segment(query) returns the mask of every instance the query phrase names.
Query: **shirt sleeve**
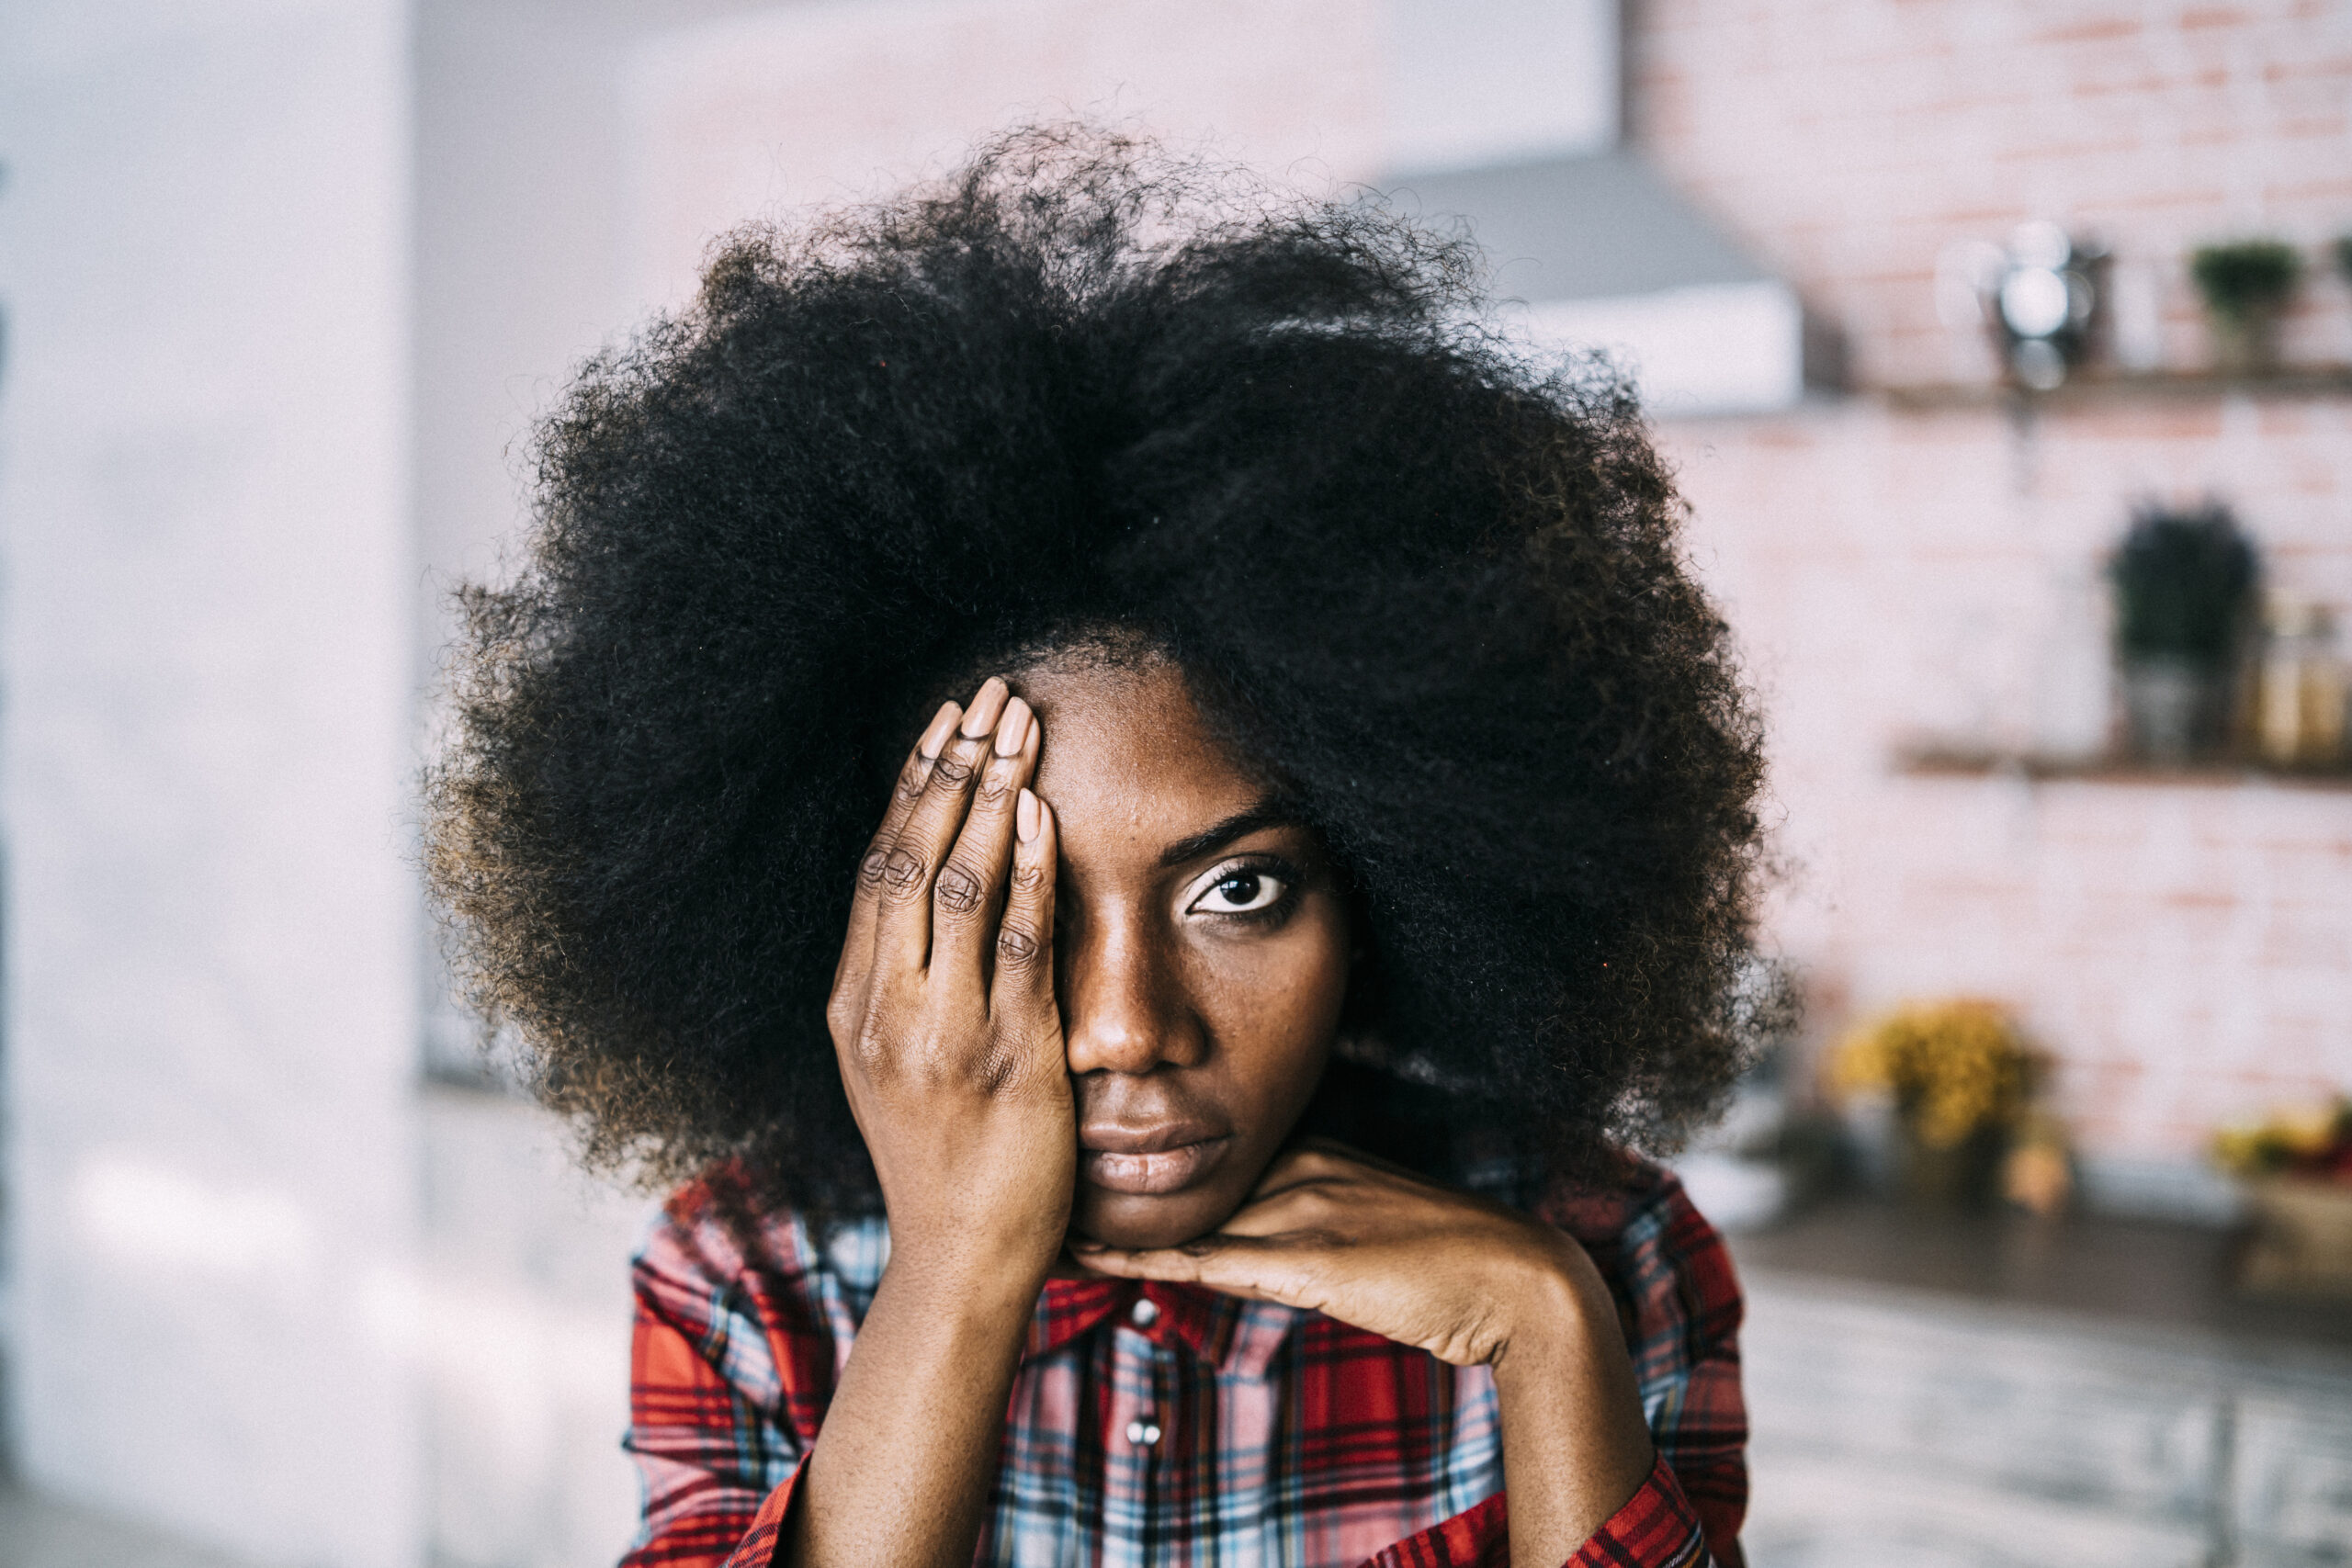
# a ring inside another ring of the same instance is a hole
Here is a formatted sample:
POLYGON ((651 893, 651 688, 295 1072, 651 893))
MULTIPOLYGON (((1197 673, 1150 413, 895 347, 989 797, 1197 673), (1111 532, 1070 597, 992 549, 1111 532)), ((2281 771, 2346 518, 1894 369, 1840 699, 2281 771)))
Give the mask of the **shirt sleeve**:
POLYGON ((806 1456, 795 1434, 771 1416, 776 1369, 754 1318, 733 1300, 729 1286, 702 1267, 689 1234, 665 1216, 633 1266, 636 1303, 631 1354, 630 1423, 623 1445, 639 1468, 644 1504, 642 1529, 620 1568, 768 1568, 806 1456))
POLYGON ((1744 1568, 1738 1540, 1747 1506, 1747 1419, 1737 1339, 1745 1306, 1728 1250, 1720 1236, 1690 1202, 1675 1177, 1661 1171, 1661 1185, 1638 1219, 1623 1233, 1618 1273, 1633 1303, 1631 1342, 1641 1394, 1663 1469, 1669 1473, 1721 1568, 1744 1568))
MULTIPOLYGON (((1617 1298, 1657 1458, 1641 1488, 1571 1557, 1566 1568, 1745 1568, 1738 1540, 1747 1500, 1747 1427, 1736 1341, 1743 1303, 1727 1250, 1670 1173, 1646 1167, 1638 1192, 1545 1204, 1540 1212, 1588 1247, 1617 1298)), ((1510 1568, 1507 1496, 1499 1494, 1382 1551, 1363 1568, 1510 1568)))
MULTIPOLYGON (((1740 1558, 1718 1559, 1711 1555, 1701 1523, 1661 1453, 1642 1487, 1569 1558, 1566 1568, 1739 1568, 1740 1558)), ((1388 1548, 1369 1561, 1363 1568, 1510 1568, 1506 1495, 1498 1493, 1469 1509, 1388 1548)))

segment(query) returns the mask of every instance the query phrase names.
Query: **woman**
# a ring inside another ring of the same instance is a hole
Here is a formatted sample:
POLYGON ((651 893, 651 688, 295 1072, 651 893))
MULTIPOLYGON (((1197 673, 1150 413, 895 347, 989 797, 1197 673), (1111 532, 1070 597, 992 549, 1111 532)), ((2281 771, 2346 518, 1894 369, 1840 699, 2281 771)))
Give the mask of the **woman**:
POLYGON ((433 781, 432 873, 480 1002, 518 1028, 541 1096, 579 1118, 590 1156, 681 1186, 639 1257, 631 1448, 646 1477, 646 1525, 628 1563, 1736 1563, 1746 1483, 1730 1266, 1670 1177, 1636 1156, 1713 1107, 1739 1060, 1759 750, 1714 616, 1677 560, 1671 487, 1614 387, 1539 375, 1476 329, 1473 252, 1360 207, 1283 207, 1098 137, 1047 130, 1002 141, 947 185, 797 234, 743 232, 718 252, 694 308, 588 367, 542 435, 540 525, 516 586, 470 593, 451 752, 433 781))

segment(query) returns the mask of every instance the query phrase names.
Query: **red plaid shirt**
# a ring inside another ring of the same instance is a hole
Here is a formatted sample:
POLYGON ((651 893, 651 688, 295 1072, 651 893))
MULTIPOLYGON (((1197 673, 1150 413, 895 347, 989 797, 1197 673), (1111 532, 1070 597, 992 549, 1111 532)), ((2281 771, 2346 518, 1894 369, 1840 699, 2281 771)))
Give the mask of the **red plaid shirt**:
MULTIPOLYGON (((1509 1568, 1498 1407, 1491 1378, 1314 1314, 1166 1283, 1052 1280, 1046 1289, 1024 1350, 977 1559, 980 1563, 1297 1568, 1509 1568)), ((623 1568, 767 1568, 795 1486, 888 1256, 888 1235, 879 1220, 841 1224, 818 1241, 790 1214, 767 1223, 750 1258, 698 1186, 673 1197, 637 1258, 630 1450, 645 1480, 644 1529, 623 1568)), ((1746 1429, 1736 1344, 1741 1301, 1726 1250, 1669 1173, 1643 1166, 1622 1190, 1555 1198, 1535 1208, 1587 1246, 1615 1293, 1659 1458, 1645 1485, 1571 1559, 1572 1568, 1736 1568, 1747 1495, 1746 1429)))

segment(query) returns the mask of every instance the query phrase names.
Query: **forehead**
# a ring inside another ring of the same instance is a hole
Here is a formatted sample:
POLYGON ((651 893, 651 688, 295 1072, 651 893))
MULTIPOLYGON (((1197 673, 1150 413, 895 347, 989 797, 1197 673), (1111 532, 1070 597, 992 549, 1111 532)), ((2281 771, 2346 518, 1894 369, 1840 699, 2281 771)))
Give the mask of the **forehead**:
POLYGON ((1139 664, 1069 663, 1024 671, 1012 684, 1037 712, 1043 727, 1043 744, 1035 787, 1057 813, 1064 853, 1075 863, 1096 860, 1156 859, 1162 846, 1203 830, 1259 804, 1264 791, 1213 737, 1176 667, 1157 660, 1139 664))

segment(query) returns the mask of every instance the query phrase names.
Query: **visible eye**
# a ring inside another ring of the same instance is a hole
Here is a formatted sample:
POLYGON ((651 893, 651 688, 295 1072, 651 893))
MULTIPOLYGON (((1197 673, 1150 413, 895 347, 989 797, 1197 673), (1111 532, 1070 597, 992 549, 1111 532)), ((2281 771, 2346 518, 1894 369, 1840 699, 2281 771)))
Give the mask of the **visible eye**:
POLYGON ((1281 900, 1287 889, 1286 881, 1268 871, 1244 867, 1228 870, 1204 889, 1191 908, 1197 912, 1226 915, 1243 914, 1269 908, 1281 900))

